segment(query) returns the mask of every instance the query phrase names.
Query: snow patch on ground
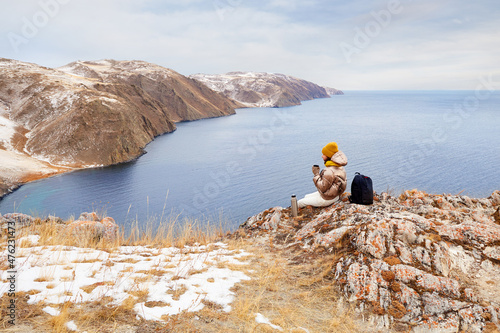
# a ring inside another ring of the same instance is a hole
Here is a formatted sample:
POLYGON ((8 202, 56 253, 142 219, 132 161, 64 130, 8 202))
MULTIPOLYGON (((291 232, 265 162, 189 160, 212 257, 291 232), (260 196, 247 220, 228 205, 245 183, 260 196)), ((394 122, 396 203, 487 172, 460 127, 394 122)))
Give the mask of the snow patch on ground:
MULTIPOLYGON (((34 157, 30 157, 25 147, 24 150, 27 155, 20 152, 16 151, 12 144, 13 139, 15 134, 20 132, 17 131, 18 123, 9 119, 9 106, 0 99, 0 182, 6 183, 9 187, 21 181, 24 177, 36 174, 45 174, 49 175, 54 173, 58 170, 56 166, 52 167, 43 161, 34 157)), ((31 132, 27 132, 25 136, 29 139, 31 132)))
POLYGON ((47 306, 42 309, 42 310, 52 316, 58 316, 60 313, 61 312, 57 309, 50 306, 47 306))
POLYGON ((25 242, 30 245, 33 246, 37 245, 40 239, 40 236, 38 235, 30 235, 26 236, 19 238, 19 244, 23 244, 25 242))
MULTIPOLYGON (((250 278, 242 272, 224 267, 224 263, 236 267, 248 264, 243 259, 250 254, 241 250, 235 251, 228 250, 223 242, 209 245, 179 248, 172 247, 159 249, 140 246, 123 246, 111 253, 93 249, 62 246, 40 246, 20 248, 16 254, 17 264, 17 292, 35 290, 40 292, 30 296, 28 304, 43 302, 48 305, 44 311, 57 316, 57 306, 66 302, 79 303, 95 301, 107 297, 111 298, 113 304, 119 304, 131 297, 137 299, 139 294, 147 297, 147 301, 137 303, 134 308, 137 314, 147 320, 161 321, 163 316, 173 315, 185 311, 197 311, 202 309, 205 301, 221 305, 224 311, 230 311, 234 295, 231 289, 236 283, 250 278)), ((0 297, 9 290, 7 271, 2 273, 0 287, 0 297)), ((36 242, 37 238, 30 238, 30 242, 36 242)))
POLYGON ((0 114, 0 144, 1 144, 6 148, 12 149, 10 148, 12 148, 11 141, 11 140, 13 136, 16 132, 16 128, 17 124, 6 117, 0 114))
POLYGON ((105 96, 101 97, 100 96, 100 100, 111 103, 119 103, 119 101, 113 98, 103 97, 105 96))
POLYGON ((70 321, 66 323, 66 326, 69 330, 74 331, 78 331, 78 328, 75 322, 74 321, 70 321))
POLYGON ((255 319, 257 323, 267 324, 268 325, 272 328, 281 331, 283 331, 283 328, 279 326, 272 324, 270 320, 266 317, 259 313, 256 313, 255 316, 256 317, 255 319))
POLYGON ((72 107, 74 102, 79 98, 78 94, 65 90, 63 91, 53 92, 50 96, 50 101, 54 111, 50 117, 57 117, 67 112, 72 107))
POLYGON ((0 175, 4 178, 13 181, 20 181, 24 176, 35 173, 50 174, 54 173, 56 169, 46 165, 46 164, 36 159, 23 154, 17 153, 12 151, 8 151, 0 149, 0 175))

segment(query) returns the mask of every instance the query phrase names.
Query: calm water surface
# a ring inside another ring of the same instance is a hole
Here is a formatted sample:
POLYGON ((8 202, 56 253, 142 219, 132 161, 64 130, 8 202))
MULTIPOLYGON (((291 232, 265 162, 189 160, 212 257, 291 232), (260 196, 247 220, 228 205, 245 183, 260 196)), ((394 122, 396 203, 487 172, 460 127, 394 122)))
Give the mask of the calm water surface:
POLYGON ((176 132, 159 137, 147 147, 147 154, 133 162, 122 165, 74 172, 27 184, 0 202, 0 213, 23 212, 44 216, 51 213, 64 218, 91 210, 105 211, 121 224, 127 225, 136 220, 143 224, 147 219, 176 215, 218 221, 221 215, 233 230, 248 217, 272 206, 289 206, 290 194, 300 197, 315 190, 312 180, 311 165, 321 163, 321 148, 330 141, 336 141, 350 160, 346 168, 349 185, 356 171, 371 176, 377 192, 389 190, 396 194, 403 190, 415 188, 434 193, 461 193, 477 197, 486 197, 500 187, 500 137, 499 94, 495 93, 480 101, 476 99, 473 91, 393 92, 348 92, 343 96, 304 102, 302 106, 276 109, 270 108, 240 109, 232 116, 178 124, 176 132))

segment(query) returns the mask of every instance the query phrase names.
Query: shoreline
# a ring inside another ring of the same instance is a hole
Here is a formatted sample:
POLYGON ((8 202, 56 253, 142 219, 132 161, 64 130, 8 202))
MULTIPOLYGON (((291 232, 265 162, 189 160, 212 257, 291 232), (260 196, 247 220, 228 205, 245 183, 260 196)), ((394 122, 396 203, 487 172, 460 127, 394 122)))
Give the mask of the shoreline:
MULTIPOLYGON (((0 156, 7 154, 20 156, 24 159, 44 166, 39 169, 31 169, 27 171, 17 170, 15 176, 11 175, 8 171, 2 170, 2 166, 0 166, 0 202, 5 197, 19 189, 22 186, 31 182, 48 178, 70 172, 78 170, 97 168, 103 168, 132 162, 138 159, 142 156, 147 153, 146 147, 157 138, 164 135, 175 133, 177 130, 177 125, 173 130, 162 133, 156 136, 142 148, 143 152, 139 155, 128 160, 117 163, 107 165, 91 166, 77 166, 69 167, 53 165, 47 162, 39 160, 21 152, 7 150, 0 147, 0 156), (52 170, 44 173, 43 168, 51 169, 52 170)), ((174 121, 175 124, 195 122, 196 121, 237 115, 236 111, 239 109, 248 109, 252 107, 242 106, 234 109, 234 113, 220 116, 208 117, 190 120, 184 120, 174 121)), ((3 162, 9 158, 2 158, 3 162)), ((17 168, 22 167, 18 163, 17 168)))
MULTIPOLYGON (((174 133, 177 131, 177 127, 170 131, 160 134, 156 136, 142 148, 143 152, 137 156, 128 160, 117 163, 107 165, 75 166, 68 167, 56 165, 53 165, 47 162, 39 160, 23 153, 2 149, 0 147, 0 156, 4 157, 6 155, 20 157, 25 160, 43 167, 36 169, 32 169, 25 171, 20 170, 22 162, 15 165, 18 169, 16 170, 3 170, 1 165, 0 168, 0 202, 5 197, 17 190, 22 186, 31 182, 48 178, 79 170, 98 168, 103 168, 132 162, 138 159, 147 153, 146 147, 156 139, 161 136, 174 133)), ((175 122, 175 124, 195 121, 199 120, 223 117, 235 115, 236 113, 215 117, 210 117, 191 120, 183 120, 175 122)), ((8 160, 8 158, 2 158, 2 161, 8 160)))
POLYGON ((9 183, 0 182, 0 201, 2 201, 4 197, 8 196, 8 195, 13 193, 17 190, 21 188, 22 186, 32 182, 49 178, 71 172, 84 169, 86 168, 75 168, 70 170, 65 170, 55 171, 51 173, 46 173, 44 174, 36 172, 26 174, 21 181, 14 183, 9 184, 9 183))
POLYGON ((0 149, 0 157, 2 161, 2 165, 0 165, 0 201, 7 195, 13 192, 23 185, 30 182, 54 176, 60 174, 80 169, 76 167, 69 167, 54 165, 19 152, 2 149, 0 149))

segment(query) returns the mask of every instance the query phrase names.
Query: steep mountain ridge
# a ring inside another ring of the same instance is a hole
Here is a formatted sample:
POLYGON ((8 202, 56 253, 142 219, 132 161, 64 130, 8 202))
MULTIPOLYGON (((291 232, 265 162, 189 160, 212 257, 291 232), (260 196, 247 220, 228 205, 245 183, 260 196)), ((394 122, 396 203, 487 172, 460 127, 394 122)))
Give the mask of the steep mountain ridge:
POLYGON ((188 78, 170 69, 140 61, 122 61, 106 60, 95 62, 75 62, 58 69, 54 69, 15 60, 0 58, 0 166, 0 197, 25 182, 78 168, 114 164, 131 160, 144 153, 144 147, 157 136, 176 130, 175 122, 235 114, 234 109, 240 105, 194 80, 188 78))
POLYGON ((230 72, 228 73, 219 75, 197 74, 191 75, 190 78, 196 79, 212 89, 219 92, 232 99, 248 107, 283 107, 287 106, 300 105, 301 101, 310 100, 317 98, 328 98, 330 95, 325 88, 308 81, 283 74, 273 73, 245 72, 230 72))
POLYGON ((237 103, 229 101, 223 96, 214 92, 198 82, 169 69, 148 62, 135 60, 130 61, 102 60, 100 61, 79 61, 63 66, 58 69, 69 74, 79 75, 105 83, 119 83, 138 87, 146 92, 154 99, 160 102, 167 110, 173 121, 189 121, 206 118, 222 116, 234 113, 234 107, 242 107, 237 103))
POLYGON ((175 130, 175 122, 233 114, 237 104, 214 92, 197 82, 166 68, 140 61, 125 61, 75 62, 58 70, 7 59, 0 59, 0 101, 3 106, 2 117, 14 123, 15 131, 10 141, 4 140, 4 148, 12 148, 36 158, 54 164, 75 167, 95 165, 108 165, 130 160, 142 154, 144 146, 156 136, 175 130))

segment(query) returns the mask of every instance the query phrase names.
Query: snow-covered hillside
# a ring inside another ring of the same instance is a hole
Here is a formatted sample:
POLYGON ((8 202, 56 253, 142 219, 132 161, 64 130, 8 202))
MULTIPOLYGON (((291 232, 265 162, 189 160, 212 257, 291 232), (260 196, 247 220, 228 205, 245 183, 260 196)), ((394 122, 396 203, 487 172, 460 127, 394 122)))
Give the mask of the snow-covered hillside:
POLYGON ((217 75, 199 74, 191 75, 190 77, 203 83, 213 90, 217 91, 247 107, 280 107, 296 105, 300 105, 301 101, 319 98, 328 98, 329 94, 326 89, 311 82, 286 75, 273 73, 245 72, 231 72, 225 74, 217 75))

